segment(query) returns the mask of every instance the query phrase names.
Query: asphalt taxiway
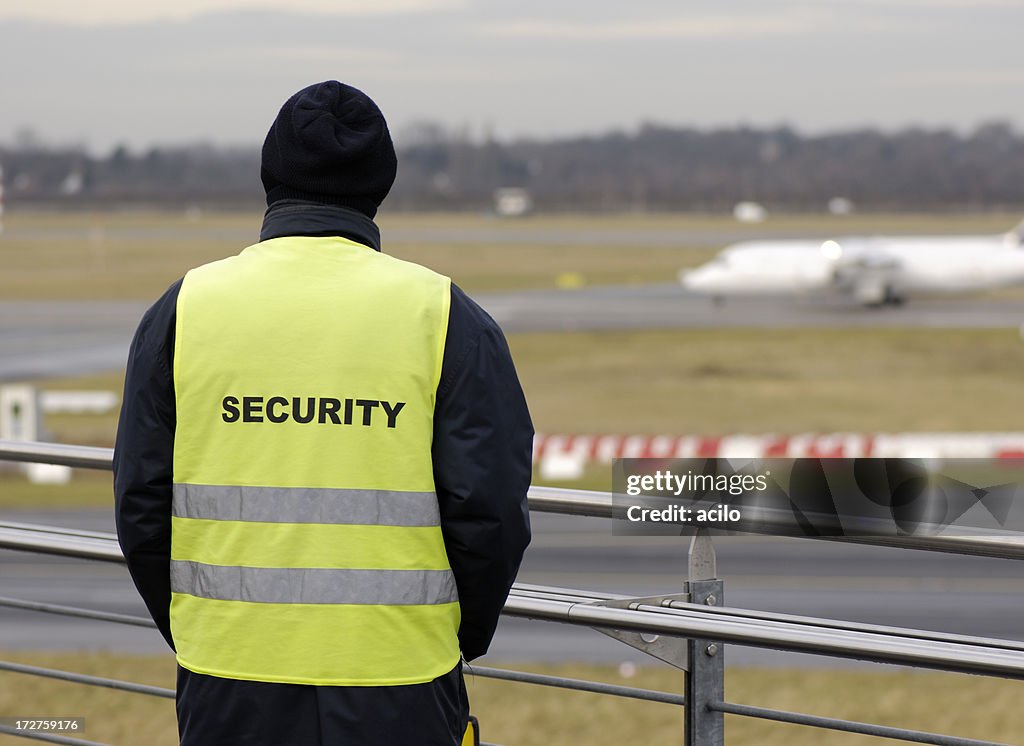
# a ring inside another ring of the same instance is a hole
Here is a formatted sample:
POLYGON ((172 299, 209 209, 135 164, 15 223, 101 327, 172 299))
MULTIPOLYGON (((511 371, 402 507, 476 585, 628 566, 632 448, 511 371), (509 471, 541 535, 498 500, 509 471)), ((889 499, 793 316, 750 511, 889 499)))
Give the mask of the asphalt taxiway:
MULTIPOLYGON (((1024 577, 1017 562, 809 540, 756 537, 721 537, 715 540, 719 574, 725 581, 725 601, 727 606, 1021 640, 1024 612, 1024 577)), ((519 575, 520 582, 639 595, 679 592, 685 574, 687 539, 613 536, 607 520, 533 514, 534 538, 519 575)), ((121 565, 64 559, 22 552, 0 551, 0 595, 144 616, 146 612, 125 569, 121 565)), ((9 649, 104 650, 159 653, 168 650, 155 630, 0 608, 0 647, 9 649)), ((644 662, 645 656, 590 629, 516 619, 503 619, 488 658, 492 660, 624 662, 644 662)), ((110 510, 46 511, 8 511, 0 514, 1 520, 113 531, 110 510)), ((727 659, 732 665, 807 666, 852 665, 840 660, 729 645, 727 659)))
MULTIPOLYGON (((537 290, 481 294, 475 297, 508 333, 537 332, 705 328, 862 328, 866 327, 1016 329, 1024 323, 1024 300, 989 299, 916 299, 899 308, 867 309, 843 300, 736 300, 717 305, 707 298, 694 296, 676 285, 663 285, 590 287, 573 290, 537 290)), ((76 375, 124 368, 132 333, 148 304, 140 301, 0 301, 0 381, 76 375)))

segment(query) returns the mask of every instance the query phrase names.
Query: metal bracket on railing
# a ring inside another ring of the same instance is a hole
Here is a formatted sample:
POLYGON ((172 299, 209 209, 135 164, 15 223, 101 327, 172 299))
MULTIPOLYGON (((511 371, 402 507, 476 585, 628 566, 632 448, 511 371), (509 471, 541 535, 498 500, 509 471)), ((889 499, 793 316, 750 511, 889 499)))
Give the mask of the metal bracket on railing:
MULTIPOLYGON (((659 606, 668 607, 675 601, 703 603, 713 606, 721 602, 721 581, 716 580, 716 556, 709 532, 700 527, 691 539, 688 555, 687 579, 682 593, 642 597, 623 598, 594 601, 591 605, 635 610, 642 606, 659 606)), ((597 629, 602 633, 644 653, 685 671, 689 670, 689 644, 678 638, 610 629, 597 629)))
MULTIPOLYGON (((685 671, 688 667, 687 645, 680 638, 612 629, 594 628, 598 631, 644 653, 685 671)), ((690 595, 687 591, 679 594, 606 600, 591 602, 589 605, 628 609, 636 609, 641 606, 667 606, 674 601, 690 602, 690 595)))

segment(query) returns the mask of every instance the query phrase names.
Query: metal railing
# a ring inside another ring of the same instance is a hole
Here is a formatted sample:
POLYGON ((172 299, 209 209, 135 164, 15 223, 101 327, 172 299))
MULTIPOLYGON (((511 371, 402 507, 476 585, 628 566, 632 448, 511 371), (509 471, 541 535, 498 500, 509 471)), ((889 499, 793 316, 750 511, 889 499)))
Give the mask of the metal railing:
MULTIPOLYGON (((724 700, 724 643, 1024 680, 1024 642, 962 635, 723 607, 723 581, 716 578, 714 550, 709 536, 701 531, 691 541, 688 572, 683 593, 644 598, 516 583, 503 610, 507 616, 590 627, 685 671, 684 694, 679 694, 468 664, 465 672, 476 676, 670 704, 684 708, 684 741, 690 746, 720 746, 724 741, 724 714, 914 742, 954 746, 992 742, 733 703, 724 700)), ((8 522, 0 524, 0 548, 120 563, 124 562, 114 534, 8 522)), ((842 541, 1014 559, 1024 558, 1024 545, 1008 537, 843 537, 842 541)), ((106 449, 38 443, 0 442, 0 460, 52 463, 82 468, 111 469, 112 452, 106 449)), ((618 517, 610 494, 534 486, 529 493, 530 510, 579 516, 618 517)), ((162 697, 174 697, 172 690, 0 661, 0 670, 59 679, 162 697)), ((145 627, 156 627, 149 618, 0 597, 0 606, 145 627)), ((51 734, 44 737, 15 734, 61 744, 93 744, 87 741, 51 734)), ((0 734, 13 732, 0 725, 0 734)))

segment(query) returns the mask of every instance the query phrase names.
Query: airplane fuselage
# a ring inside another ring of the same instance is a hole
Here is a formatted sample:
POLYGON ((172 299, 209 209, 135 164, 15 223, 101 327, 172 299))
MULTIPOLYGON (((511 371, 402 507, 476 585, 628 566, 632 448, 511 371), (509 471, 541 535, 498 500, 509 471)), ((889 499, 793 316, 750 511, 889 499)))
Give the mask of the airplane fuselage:
POLYGON ((753 295, 786 295, 846 294, 867 305, 901 300, 909 295, 921 293, 960 293, 1024 283, 1024 249, 1016 232, 1003 236, 921 237, 854 237, 832 240, 750 241, 728 246, 709 263, 680 274, 680 283, 690 291, 718 298, 753 295))

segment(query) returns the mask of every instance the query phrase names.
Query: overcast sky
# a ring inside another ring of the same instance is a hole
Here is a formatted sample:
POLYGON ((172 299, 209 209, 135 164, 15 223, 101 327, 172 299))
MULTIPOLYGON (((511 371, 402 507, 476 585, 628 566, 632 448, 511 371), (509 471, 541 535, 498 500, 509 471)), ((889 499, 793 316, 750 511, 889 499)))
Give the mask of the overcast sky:
POLYGON ((334 77, 360 87, 377 100, 396 133, 419 119, 491 131, 502 137, 597 133, 652 122, 670 125, 789 124, 810 132, 868 125, 896 128, 911 124, 968 128, 999 118, 1024 131, 1024 3, 1017 0, 847 0, 688 2, 677 0, 309 0, 34 0, 0 3, 0 141, 9 142, 18 130, 29 127, 48 142, 82 142, 100 153, 122 141, 134 147, 201 140, 248 145, 259 143, 282 100, 307 83, 334 77))

